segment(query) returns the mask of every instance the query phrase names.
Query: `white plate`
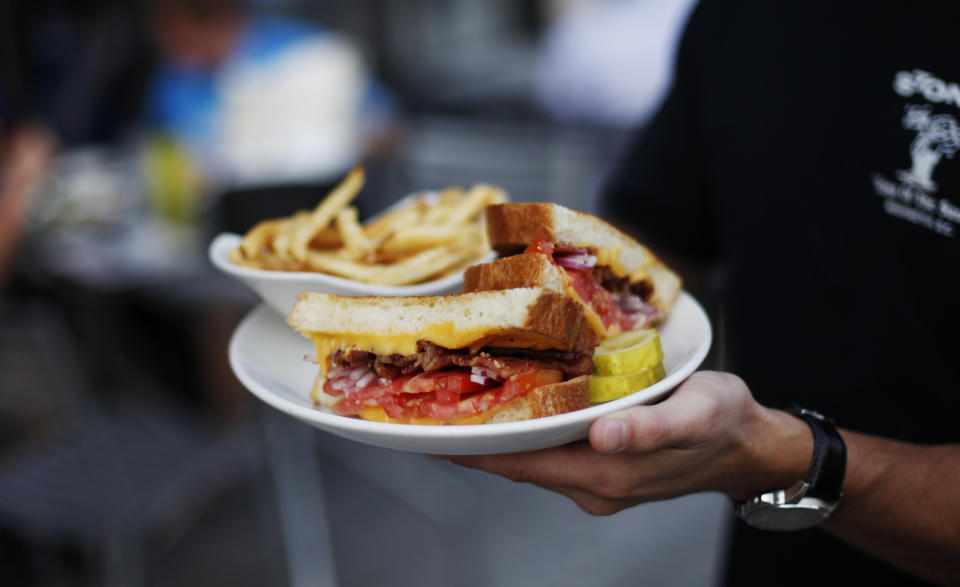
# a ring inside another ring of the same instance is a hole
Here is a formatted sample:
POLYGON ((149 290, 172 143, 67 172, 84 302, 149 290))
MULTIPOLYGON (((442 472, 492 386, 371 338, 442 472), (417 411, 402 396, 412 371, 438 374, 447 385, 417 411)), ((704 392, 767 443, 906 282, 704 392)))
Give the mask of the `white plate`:
POLYGON ((708 352, 712 339, 710 322, 702 307, 687 292, 681 292, 668 321, 659 329, 665 355, 666 378, 656 384, 624 398, 570 413, 522 422, 456 426, 432 426, 379 423, 341 416, 315 406, 308 395, 318 368, 303 357, 314 352, 313 343, 297 333, 272 311, 263 306, 254 309, 238 326, 229 344, 229 360, 235 374, 248 389, 269 405, 323 430, 364 443, 406 451, 437 454, 487 454, 525 451, 564 444, 587 437, 590 423, 599 416, 639 403, 651 403, 662 398, 698 367, 708 352))

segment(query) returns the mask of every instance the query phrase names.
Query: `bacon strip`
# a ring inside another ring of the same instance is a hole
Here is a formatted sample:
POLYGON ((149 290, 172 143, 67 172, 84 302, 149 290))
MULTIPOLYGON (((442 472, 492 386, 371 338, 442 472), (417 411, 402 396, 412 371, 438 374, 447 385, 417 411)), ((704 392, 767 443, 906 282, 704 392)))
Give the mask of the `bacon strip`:
POLYGON ((381 377, 392 379, 425 371, 431 371, 451 367, 481 367, 494 373, 499 379, 504 380, 512 375, 534 369, 552 369, 561 371, 566 378, 590 374, 592 370, 592 360, 589 354, 575 351, 568 351, 488 348, 474 354, 464 349, 450 350, 426 341, 418 341, 419 351, 412 355, 377 355, 363 351, 336 351, 331 357, 332 367, 345 367, 366 366, 372 369, 381 377))

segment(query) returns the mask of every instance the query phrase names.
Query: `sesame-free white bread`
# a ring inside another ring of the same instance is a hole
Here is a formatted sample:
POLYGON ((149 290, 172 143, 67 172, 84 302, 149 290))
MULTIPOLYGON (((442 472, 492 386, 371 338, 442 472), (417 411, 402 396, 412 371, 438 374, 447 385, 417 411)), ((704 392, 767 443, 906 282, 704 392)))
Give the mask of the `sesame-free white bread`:
POLYGON ((570 412, 585 408, 590 406, 589 395, 589 375, 584 375, 564 382, 537 387, 498 410, 488 419, 483 423, 495 423, 519 421, 538 418, 570 412))
POLYGON ((463 292, 504 289, 515 287, 540 287, 564 293, 568 280, 562 270, 543 254, 531 253, 522 253, 496 259, 491 262, 473 265, 465 270, 462 286, 463 292))
POLYGON ((553 243, 564 243, 580 248, 602 249, 613 256, 609 267, 619 278, 645 273, 653 281, 654 291, 650 302, 665 312, 669 311, 683 286, 680 277, 665 265, 646 247, 600 218, 591 214, 573 210, 555 203, 537 202, 533 203, 508 203, 489 206, 486 210, 487 231, 492 247, 502 254, 512 254, 520 251, 528 245, 540 239, 553 243))
MULTIPOLYGON (((485 291, 455 295, 411 297, 350 297, 318 292, 302 292, 287 321, 304 335, 315 339, 352 340, 361 351, 394 340, 430 340, 436 326, 442 325, 437 336, 447 336, 449 330, 464 333, 462 341, 466 347, 474 343, 473 335, 480 332, 481 338, 493 335, 496 343, 515 341, 522 346, 569 350, 583 345, 583 336, 592 339, 591 330, 582 328, 583 308, 566 294, 538 287, 485 291), (362 333, 361 338, 349 339, 350 333, 362 333)), ((589 407, 589 376, 581 376, 568 381, 539 387, 503 406, 495 408, 473 423, 514 421, 542 417, 589 407)), ((323 389, 325 369, 321 369, 309 394, 317 405, 331 409, 344 397, 328 395, 323 389)), ((330 348, 325 347, 322 353, 318 342, 318 360, 324 367, 330 348)))
POLYGON ((453 295, 402 297, 379 296, 353 297, 310 291, 301 293, 287 321, 294 328, 304 334, 319 333, 331 334, 356 332, 387 337, 399 335, 418 335, 434 325, 449 324, 454 331, 470 332, 482 330, 487 331, 533 332, 540 339, 553 341, 552 348, 569 349, 574 344, 579 333, 582 308, 563 294, 543 288, 531 287, 477 292, 453 295))

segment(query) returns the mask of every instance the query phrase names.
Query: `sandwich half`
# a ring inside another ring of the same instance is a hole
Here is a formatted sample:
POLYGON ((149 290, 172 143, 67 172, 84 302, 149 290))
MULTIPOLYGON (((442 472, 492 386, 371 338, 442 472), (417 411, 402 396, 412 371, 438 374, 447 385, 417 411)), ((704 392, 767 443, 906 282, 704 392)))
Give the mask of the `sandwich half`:
POLYGON ((504 288, 537 286, 564 292, 583 306, 585 319, 601 339, 622 331, 656 326, 664 321, 681 290, 681 279, 649 250, 632 238, 596 216, 551 203, 511 203, 489 206, 486 210, 487 231, 492 247, 503 256, 493 262, 467 268, 462 291, 478 291, 504 288))
POLYGON ((583 308, 564 294, 542 288, 515 288, 442 296, 400 297, 351 297, 315 292, 302 292, 287 320, 291 326, 314 342, 319 373, 310 392, 314 402, 342 415, 377 421, 413 424, 474 424, 526 420, 589 407, 589 379, 596 336, 583 321, 583 308))

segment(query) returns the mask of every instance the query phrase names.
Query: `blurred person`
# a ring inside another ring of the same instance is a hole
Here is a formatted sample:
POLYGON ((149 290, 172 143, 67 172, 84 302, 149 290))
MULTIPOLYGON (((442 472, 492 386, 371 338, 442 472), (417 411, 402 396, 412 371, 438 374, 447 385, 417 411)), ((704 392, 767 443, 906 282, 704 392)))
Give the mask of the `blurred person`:
POLYGON ((0 30, 3 34, 4 51, 0 55, 3 76, 0 80, 0 93, 12 120, 39 120, 54 133, 64 148, 87 144, 104 144, 122 141, 138 113, 145 79, 151 66, 150 52, 144 40, 137 4, 115 0, 14 0, 3 4, 0 15, 0 30))
MULTIPOLYGON (((289 18, 259 13, 238 0, 155 0, 152 5, 152 31, 163 60, 151 80, 146 105, 146 121, 149 127, 185 150, 201 183, 206 182, 212 192, 303 184, 330 188, 349 168, 361 161, 389 131, 393 110, 392 97, 372 77, 360 51, 348 38, 316 25, 289 18)), ((273 188, 270 199, 260 192, 253 195, 264 208, 284 194, 273 188)), ((314 205, 324 194, 312 189, 303 201, 287 205, 314 205)), ((275 207, 248 215, 250 219, 294 211, 275 207)), ((162 142, 160 153, 169 153, 170 142, 162 142)))
POLYGON ((64 0, 17 1, 4 3, 0 9, 0 34, 4 50, 0 54, 0 213, 0 286, 12 277, 15 257, 42 180, 47 176, 57 152, 80 145, 118 141, 135 117, 143 75, 150 62, 141 43, 130 6, 114 0, 89 0, 82 2, 68 2, 64 0))
POLYGON ((497 456, 449 457, 452 461, 560 492, 591 514, 608 515, 645 502, 700 492, 725 493, 746 521, 736 525, 727 578, 729 585, 960 584, 960 343, 960 313, 956 306, 960 257, 960 73, 948 3, 922 0, 908 6, 701 0, 685 30, 670 96, 610 179, 597 204, 600 215, 633 220, 643 240, 693 267, 723 267, 723 329, 727 372, 702 371, 691 376, 660 404, 632 407, 593 422, 588 441, 533 453, 497 456), (793 403, 828 417, 787 409, 793 403))
POLYGON ((0 294, 11 276, 15 256, 37 185, 44 177, 56 149, 56 140, 52 132, 40 123, 17 123, 3 139, 0 155, 0 294))
POLYGON ((537 102, 554 117, 563 121, 595 124, 619 128, 635 128, 641 126, 653 115, 669 88, 671 71, 677 40, 695 0, 575 0, 552 3, 556 16, 544 37, 538 58, 534 87, 537 102))

